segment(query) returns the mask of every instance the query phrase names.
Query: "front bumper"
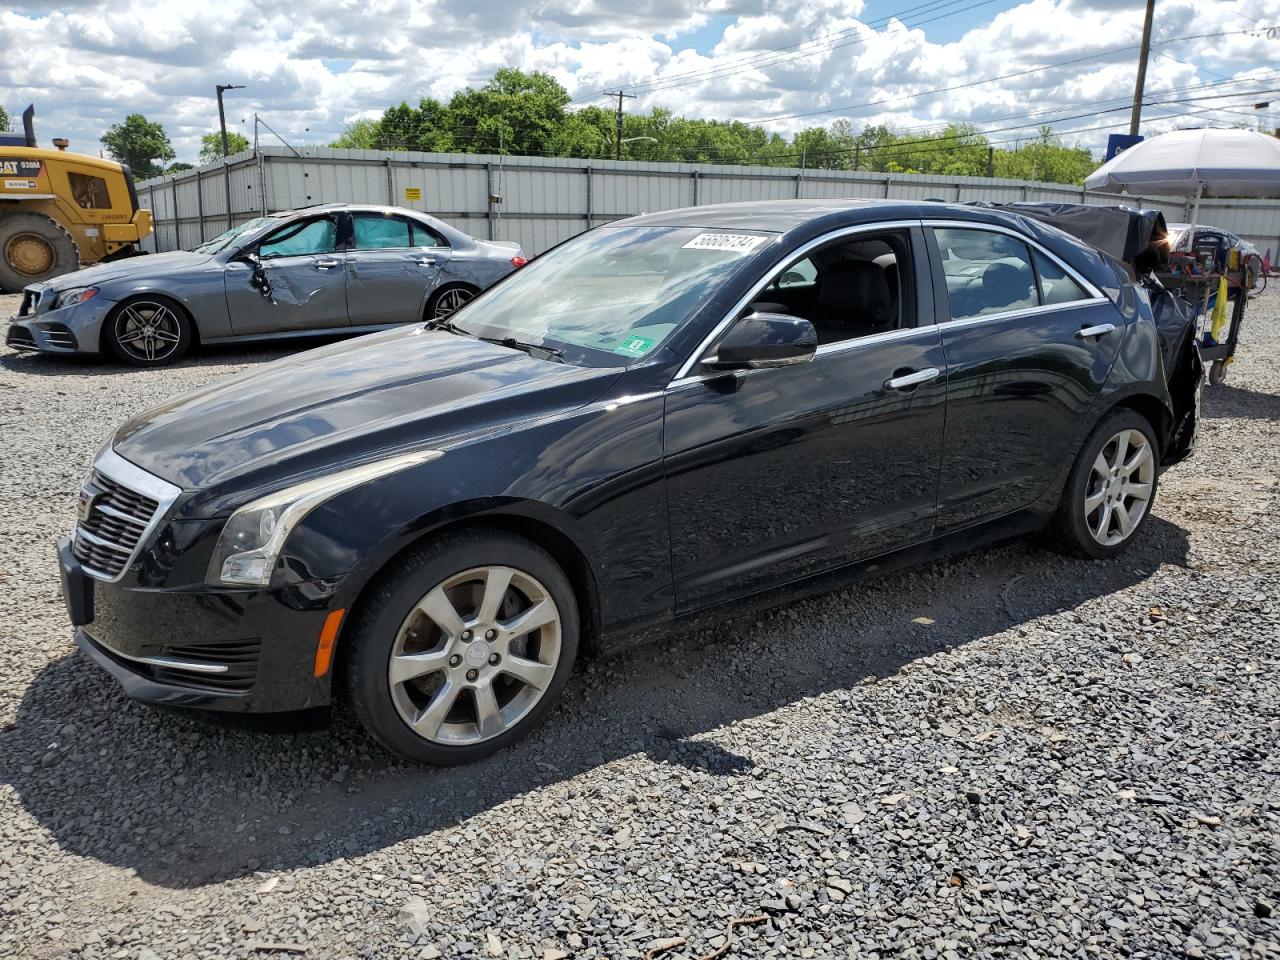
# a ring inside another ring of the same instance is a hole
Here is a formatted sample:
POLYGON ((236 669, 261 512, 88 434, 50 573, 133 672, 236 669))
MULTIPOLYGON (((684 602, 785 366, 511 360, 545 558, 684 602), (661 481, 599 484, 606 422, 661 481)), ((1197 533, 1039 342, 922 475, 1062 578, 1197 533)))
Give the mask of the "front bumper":
POLYGON ((61 308, 11 318, 6 337, 6 345, 13 349, 58 354, 99 354, 102 325, 114 303, 96 297, 91 300, 61 308))
POLYGON ((149 703, 236 713, 268 713, 305 710, 330 704, 330 675, 315 677, 316 649, 329 606, 312 591, 292 587, 254 593, 205 587, 172 589, 143 587, 128 574, 118 582, 89 576, 72 552, 69 537, 58 540, 58 559, 64 596, 80 650, 118 681, 131 698, 149 703))

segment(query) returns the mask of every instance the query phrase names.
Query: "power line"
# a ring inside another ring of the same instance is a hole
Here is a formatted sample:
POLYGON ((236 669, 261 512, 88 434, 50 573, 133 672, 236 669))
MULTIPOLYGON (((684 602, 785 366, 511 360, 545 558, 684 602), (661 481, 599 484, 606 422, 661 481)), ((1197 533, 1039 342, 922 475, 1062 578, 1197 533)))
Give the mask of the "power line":
MULTIPOLYGON (((712 68, 695 73, 658 78, 642 84, 635 84, 635 88, 646 87, 649 93, 693 83, 701 83, 747 71, 763 68, 846 47, 866 44, 870 39, 863 31, 874 32, 877 27, 886 26, 895 19, 902 19, 907 13, 890 15, 850 29, 844 33, 858 32, 858 36, 832 43, 791 54, 765 53, 744 61, 741 66, 712 68)), ((941 12, 945 7, 960 3, 964 0, 944 0, 944 2, 922 5, 933 9, 912 8, 922 13, 930 13, 935 15, 903 24, 905 31, 964 13, 979 7, 988 5, 999 0, 978 0, 958 9, 941 12)))
MULTIPOLYGON (((744 122, 759 124, 824 115, 891 103, 913 100, 924 97, 1021 77, 1059 67, 1073 65, 1096 60, 1100 57, 1137 48, 1141 44, 1127 44, 1082 56, 1033 67, 1011 73, 908 95, 883 99, 859 104, 849 104, 808 112, 752 119, 744 122)), ((1254 32, 1241 30, 1209 34, 1190 35, 1162 40, 1159 45, 1195 39, 1206 39, 1254 32)))

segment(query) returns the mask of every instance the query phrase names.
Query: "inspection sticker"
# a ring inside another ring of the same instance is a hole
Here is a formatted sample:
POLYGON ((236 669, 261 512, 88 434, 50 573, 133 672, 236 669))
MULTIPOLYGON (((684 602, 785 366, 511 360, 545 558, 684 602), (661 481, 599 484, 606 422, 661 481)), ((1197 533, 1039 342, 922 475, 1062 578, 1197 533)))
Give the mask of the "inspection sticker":
POLYGON ((630 336, 616 347, 613 352, 633 357, 642 357, 651 350, 655 341, 651 338, 640 336, 630 336))
POLYGON ((682 246, 691 249, 720 250, 748 254, 768 238, 762 236, 726 233, 702 233, 682 246))

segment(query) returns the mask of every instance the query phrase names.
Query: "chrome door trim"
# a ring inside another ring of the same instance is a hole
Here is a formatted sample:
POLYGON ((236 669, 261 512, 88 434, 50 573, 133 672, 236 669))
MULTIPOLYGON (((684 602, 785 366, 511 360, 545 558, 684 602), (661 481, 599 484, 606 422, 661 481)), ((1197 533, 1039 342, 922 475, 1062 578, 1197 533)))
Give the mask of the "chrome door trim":
MULTIPOLYGON (((909 338, 915 335, 931 333, 936 335, 941 344, 940 324, 927 324, 921 326, 904 328, 819 346, 816 351, 812 362, 816 362, 824 357, 878 345, 890 341, 909 338)), ((664 392, 672 391, 696 384, 700 384, 717 377, 734 376, 739 378, 781 368, 765 368, 761 367, 709 371, 672 381, 664 392)))
MULTIPOLYGON (((729 325, 737 319, 740 312, 774 279, 785 271, 786 267, 815 248, 839 239, 864 233, 921 226, 922 220, 906 220, 884 221, 843 227, 809 241, 797 248, 777 267, 767 273, 733 306, 682 364, 668 385, 669 387, 682 386, 684 381, 706 379, 707 374, 695 374, 691 372, 710 345, 729 325)), ((816 351, 820 355, 823 351, 821 347, 816 351)), ((915 331, 921 327, 906 328, 915 331)), ((829 346, 842 346, 843 342, 829 346)), ((722 376, 723 372, 715 375, 722 376)))
POLYGON ((1051 310, 1057 311, 1096 306, 1103 303, 1112 303, 1106 296, 1087 300, 1071 301, 1066 303, 1022 308, 945 321, 935 326, 942 330, 956 329, 1024 316, 1036 315, 1051 310))

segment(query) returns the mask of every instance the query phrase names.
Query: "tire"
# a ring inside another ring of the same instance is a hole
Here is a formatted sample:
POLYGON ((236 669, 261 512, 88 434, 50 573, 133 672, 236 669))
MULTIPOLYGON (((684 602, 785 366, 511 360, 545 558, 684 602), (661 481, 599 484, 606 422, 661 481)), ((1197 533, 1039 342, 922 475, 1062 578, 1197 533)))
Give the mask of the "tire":
POLYGON ((1227 376, 1227 362, 1223 359, 1213 361, 1208 372, 1208 382, 1213 386, 1220 386, 1225 383, 1227 376))
POLYGON ((103 326, 103 341, 108 350, 119 360, 128 365, 147 368, 166 366, 176 362, 189 350, 194 334, 194 327, 184 307, 170 298, 158 295, 147 295, 122 302, 107 316, 103 326))
POLYGON ((1150 421, 1131 409, 1119 409, 1108 414, 1091 434, 1070 472, 1054 523, 1057 543, 1068 552, 1091 558, 1105 558, 1117 555, 1128 548, 1151 513, 1158 487, 1159 445, 1150 421), (1125 448, 1124 453, 1117 457, 1121 437, 1125 448))
POLYGON ((574 591, 564 572, 545 551, 521 537, 480 529, 452 532, 409 554, 364 600, 347 637, 340 681, 342 693, 365 729, 388 749, 414 762, 450 766, 475 760, 509 746, 532 731, 553 708, 572 671, 578 647, 579 618, 574 591), (535 610, 556 618, 519 635, 502 628, 535 610), (480 705, 491 694, 487 731, 483 730, 480 705), (492 616, 483 606, 491 598, 490 608, 502 601, 492 616), (518 664, 524 680, 507 671, 518 664))
POLYGON ((31 213, 18 213, 0 217, 0 287, 11 292, 19 292, 28 284, 39 282, 79 269, 80 259, 78 248, 73 237, 63 226, 47 216, 31 213))
POLYGON ((429 300, 425 312, 424 320, 428 322, 444 319, 450 316, 466 303, 475 298, 481 292, 473 287, 462 284, 453 284, 442 288, 434 293, 429 300))

